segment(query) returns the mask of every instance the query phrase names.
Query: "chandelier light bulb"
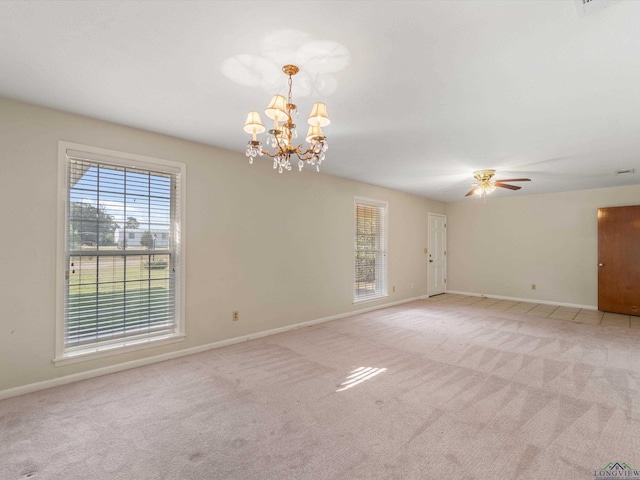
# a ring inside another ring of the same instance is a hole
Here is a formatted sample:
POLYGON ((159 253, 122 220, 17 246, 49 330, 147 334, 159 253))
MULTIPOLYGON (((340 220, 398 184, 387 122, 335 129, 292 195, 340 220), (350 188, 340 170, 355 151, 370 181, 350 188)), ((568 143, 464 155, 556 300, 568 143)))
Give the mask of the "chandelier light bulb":
POLYGON ((286 108, 286 100, 284 96, 277 94, 275 94, 271 101, 265 110, 265 115, 276 122, 280 121, 284 121, 288 116, 286 108))
POLYGON ((247 119, 244 126, 244 131, 253 135, 253 141, 256 141, 256 135, 265 131, 265 127, 261 121, 259 113, 256 111, 252 111, 248 113, 247 119))
POLYGON ((314 143, 314 139, 317 137, 324 137, 321 127, 317 126, 309 126, 306 137, 306 141, 311 144, 314 143))
POLYGON ((326 106, 325 102, 316 102, 313 106, 312 111, 308 119, 308 124, 312 126, 322 127, 326 127, 330 124, 330 120, 327 113, 326 106))

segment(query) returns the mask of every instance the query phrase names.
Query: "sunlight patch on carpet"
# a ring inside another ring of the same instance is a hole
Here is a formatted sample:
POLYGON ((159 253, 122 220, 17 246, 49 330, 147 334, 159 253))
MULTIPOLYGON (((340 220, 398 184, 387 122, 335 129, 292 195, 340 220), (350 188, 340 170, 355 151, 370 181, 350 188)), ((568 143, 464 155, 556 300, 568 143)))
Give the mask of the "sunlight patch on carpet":
POLYGON ((336 391, 337 392, 343 391, 348 389, 373 377, 387 370, 386 368, 363 367, 359 367, 351 372, 348 376, 346 381, 342 383, 336 391))

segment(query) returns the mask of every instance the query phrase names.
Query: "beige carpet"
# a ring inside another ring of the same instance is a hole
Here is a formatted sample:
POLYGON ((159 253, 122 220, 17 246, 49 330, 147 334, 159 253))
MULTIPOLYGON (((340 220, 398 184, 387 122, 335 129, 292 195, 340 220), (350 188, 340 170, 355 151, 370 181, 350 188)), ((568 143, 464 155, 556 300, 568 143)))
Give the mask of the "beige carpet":
POLYGON ((445 302, 441 299, 419 301, 196 355, 11 399, 0 402, 0 479, 323 479, 594 479, 594 473, 614 461, 640 468, 640 330, 613 326, 585 324, 445 302))

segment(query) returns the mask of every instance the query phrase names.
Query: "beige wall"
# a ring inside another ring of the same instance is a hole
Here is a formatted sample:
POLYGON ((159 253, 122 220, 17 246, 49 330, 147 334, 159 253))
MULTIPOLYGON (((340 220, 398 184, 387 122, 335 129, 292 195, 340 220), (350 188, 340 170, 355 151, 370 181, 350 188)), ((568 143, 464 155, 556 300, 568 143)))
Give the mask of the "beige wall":
MULTIPOLYGON (((0 213, 2 261, 0 271, 0 391, 12 388, 258 332, 427 294, 427 262, 422 249, 427 246, 427 212, 444 213, 446 205, 403 193, 309 171, 277 174, 266 159, 249 166, 240 144, 237 151, 228 151, 47 109, 0 99, 0 213), (60 367, 53 367, 56 296, 57 152, 60 140, 187 163, 186 274, 186 342, 60 367), (390 228, 389 285, 397 288, 387 299, 372 303, 353 305, 353 195, 363 196, 389 202, 390 228), (232 310, 240 311, 240 321, 231 321, 232 310)), ((350 161, 330 149, 327 162, 350 161)))
POLYGON ((603 207, 640 204, 640 186, 632 186, 549 194, 495 198, 470 200, 447 205, 448 225, 448 290, 556 302, 595 307, 597 302, 597 208, 603 207), (537 290, 531 290, 531 284, 536 284, 537 290))

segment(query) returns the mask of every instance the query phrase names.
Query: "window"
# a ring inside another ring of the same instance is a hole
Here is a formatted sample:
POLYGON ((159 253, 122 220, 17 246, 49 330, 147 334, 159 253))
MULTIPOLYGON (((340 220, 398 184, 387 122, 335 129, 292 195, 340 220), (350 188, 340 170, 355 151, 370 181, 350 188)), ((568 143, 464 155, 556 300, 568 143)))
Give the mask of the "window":
POLYGON ((355 301, 367 300, 387 296, 387 213, 388 207, 387 203, 356 197, 355 202, 355 301))
POLYGON ((59 274, 64 282, 59 291, 59 297, 56 363, 81 358, 90 358, 184 338, 181 293, 182 266, 184 262, 181 253, 182 192, 186 167, 182 164, 60 142, 60 181, 64 195, 60 205, 60 220, 64 225, 60 241, 59 274), (168 232, 168 241, 155 243, 154 230, 168 232))

